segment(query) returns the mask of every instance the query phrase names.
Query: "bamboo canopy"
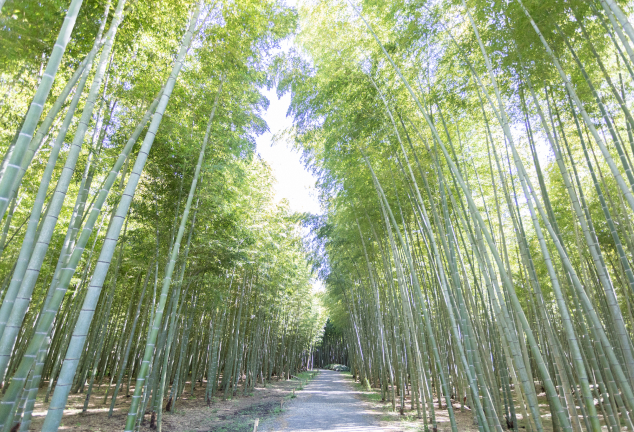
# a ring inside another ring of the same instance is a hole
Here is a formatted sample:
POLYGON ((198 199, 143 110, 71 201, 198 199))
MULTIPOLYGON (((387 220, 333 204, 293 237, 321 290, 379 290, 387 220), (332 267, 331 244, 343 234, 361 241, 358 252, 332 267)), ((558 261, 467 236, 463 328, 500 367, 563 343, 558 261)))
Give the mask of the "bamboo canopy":
POLYGON ((131 396, 124 430, 134 432, 149 415, 160 431, 164 410, 173 410, 184 394, 204 385, 206 402, 230 398, 305 369, 343 363, 364 386, 376 389, 394 411, 415 413, 424 431, 459 430, 455 412, 468 410, 478 431, 634 431, 634 127, 634 29, 629 21, 634 4, 624 0, 455 0, 447 2, 432 0, 194 0, 0 0, 0 203, 0 431, 28 431, 39 390, 49 405, 42 430, 57 431, 70 395, 84 392, 86 411, 94 388, 106 383, 111 415, 120 393, 131 396), (290 96, 291 127, 275 139, 289 141, 315 176, 323 215, 299 214, 274 198, 274 176, 255 150, 255 138, 267 132, 265 87, 290 96), (314 278, 324 281, 324 293, 313 289, 314 278), (449 425, 439 425, 439 410, 445 412, 449 425))

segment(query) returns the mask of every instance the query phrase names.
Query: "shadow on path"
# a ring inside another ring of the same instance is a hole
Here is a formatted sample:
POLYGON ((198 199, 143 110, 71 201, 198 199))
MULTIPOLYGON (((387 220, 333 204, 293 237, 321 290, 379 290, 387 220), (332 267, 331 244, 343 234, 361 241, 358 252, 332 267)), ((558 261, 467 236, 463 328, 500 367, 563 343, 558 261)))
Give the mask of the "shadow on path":
POLYGON ((319 374, 301 391, 297 393, 297 397, 286 405, 282 414, 265 422, 259 430, 268 432, 279 431, 292 431, 296 432, 309 431, 352 432, 375 432, 388 430, 380 426, 376 411, 372 411, 366 403, 358 398, 359 393, 354 388, 349 379, 341 373, 327 370, 320 370, 319 374))

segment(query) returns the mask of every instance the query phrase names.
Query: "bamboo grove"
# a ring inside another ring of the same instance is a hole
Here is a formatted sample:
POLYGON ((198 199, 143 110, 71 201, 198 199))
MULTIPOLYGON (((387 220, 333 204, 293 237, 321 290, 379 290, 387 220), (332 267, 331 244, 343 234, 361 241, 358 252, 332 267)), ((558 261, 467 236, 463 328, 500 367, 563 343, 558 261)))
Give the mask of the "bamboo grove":
POLYGON ((255 385, 265 385, 273 376, 285 378, 308 366, 311 349, 323 323, 311 286, 311 272, 304 247, 299 219, 283 204, 275 204, 271 172, 255 153, 255 137, 268 129, 260 116, 268 104, 259 89, 273 84, 272 59, 280 41, 296 29, 296 10, 269 1, 83 0, 41 2, 1 0, 0 141, 4 155, 0 185, 1 240, 0 369, 0 431, 28 431, 37 396, 49 404, 42 430, 57 431, 70 394, 85 394, 84 412, 96 387, 108 386, 103 402, 112 416, 117 397, 129 400, 125 431, 137 430, 144 421, 161 430, 163 410, 174 410, 180 397, 203 385, 207 403, 251 392, 255 385))
POLYGON ((297 50, 280 62, 282 91, 291 91, 295 145, 303 152, 306 163, 317 173, 326 216, 310 218, 315 263, 326 282, 330 321, 343 333, 354 376, 377 389, 396 411, 418 414, 423 430, 503 430, 614 431, 634 429, 634 310, 633 236, 634 196, 634 121, 632 111, 634 80, 634 30, 628 19, 633 4, 615 0, 559 0, 351 1, 323 0, 301 6, 297 50), (458 425, 456 412, 467 407, 472 421, 458 425), (437 420, 440 408, 449 420, 443 425, 437 420))

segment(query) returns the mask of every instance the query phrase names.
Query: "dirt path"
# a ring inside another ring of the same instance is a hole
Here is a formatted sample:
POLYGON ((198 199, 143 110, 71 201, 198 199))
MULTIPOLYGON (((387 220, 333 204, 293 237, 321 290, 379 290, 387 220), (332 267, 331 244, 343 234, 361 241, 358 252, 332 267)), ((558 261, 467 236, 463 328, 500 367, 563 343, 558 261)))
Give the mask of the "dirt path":
POLYGON ((301 391, 297 393, 297 397, 286 405, 282 414, 263 423, 259 431, 293 431, 297 432, 308 431, 353 432, 375 432, 389 430, 397 431, 401 429, 391 429, 381 425, 376 412, 365 402, 360 399, 350 380, 346 376, 334 371, 321 370, 317 376, 301 391))

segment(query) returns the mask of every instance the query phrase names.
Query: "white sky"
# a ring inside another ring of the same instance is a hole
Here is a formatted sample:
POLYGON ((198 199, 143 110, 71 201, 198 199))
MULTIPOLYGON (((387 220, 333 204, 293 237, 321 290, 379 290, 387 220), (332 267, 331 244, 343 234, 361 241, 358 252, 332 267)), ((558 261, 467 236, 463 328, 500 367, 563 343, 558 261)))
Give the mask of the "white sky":
MULTIPOLYGON (((314 176, 306 170, 300 160, 300 154, 291 148, 291 144, 283 141, 272 144, 274 135, 291 127, 293 121, 286 116, 290 103, 290 94, 286 94, 279 100, 274 90, 262 92, 270 100, 270 105, 263 117, 269 126, 270 132, 262 135, 256 139, 257 151, 265 162, 270 166, 276 181, 274 185, 276 201, 287 200, 292 211, 303 212, 309 212, 319 214, 323 213, 318 200, 315 186, 316 180, 314 176)), ((325 289, 322 280, 314 278, 312 282, 313 291, 321 293, 325 289)))
MULTIPOLYGON (((262 135, 256 139, 257 151, 265 162, 269 165, 276 180, 274 185, 275 191, 275 197, 278 202, 284 199, 288 201, 291 211, 306 212, 317 214, 323 213, 318 200, 315 184, 317 179, 306 170, 300 160, 300 154, 292 148, 291 144, 283 141, 273 144, 273 136, 291 127, 293 121, 286 116, 290 103, 290 93, 286 94, 279 100, 274 89, 269 91, 264 90, 263 93, 271 103, 263 117, 269 127, 270 132, 262 135)), ((313 291, 318 292, 324 291, 325 287, 321 280, 314 278, 312 281, 313 291)), ((290 6, 296 6, 297 0, 286 0, 286 4, 290 6)))
POLYGON ((271 168, 276 181, 274 185, 276 194, 275 195, 278 202, 283 199, 287 200, 292 211, 301 212, 322 213, 317 197, 315 185, 316 180, 314 176, 306 170, 300 160, 300 154, 292 148, 291 144, 283 141, 273 144, 273 135, 292 127, 292 120, 286 116, 290 102, 290 94, 286 94, 279 100, 274 90, 265 91, 264 95, 270 100, 270 105, 263 118, 269 126, 270 132, 258 137, 256 141, 257 151, 263 159, 271 168))
MULTIPOLYGON (((274 89, 269 91, 264 90, 263 94, 269 99, 270 105, 264 116, 271 132, 258 137, 256 141, 257 151, 270 167, 276 180, 275 184, 276 200, 280 201, 286 198, 292 211, 319 214, 323 213, 320 207, 315 186, 316 180, 314 176, 306 170, 300 160, 300 154, 292 149, 292 144, 283 141, 273 144, 273 136, 284 130, 289 129, 292 125, 292 120, 286 116, 290 103, 290 93, 286 94, 279 100, 274 89)), ((297 0, 286 0, 287 6, 297 6, 297 0)), ((282 44, 282 50, 293 42, 285 40, 282 44)))

